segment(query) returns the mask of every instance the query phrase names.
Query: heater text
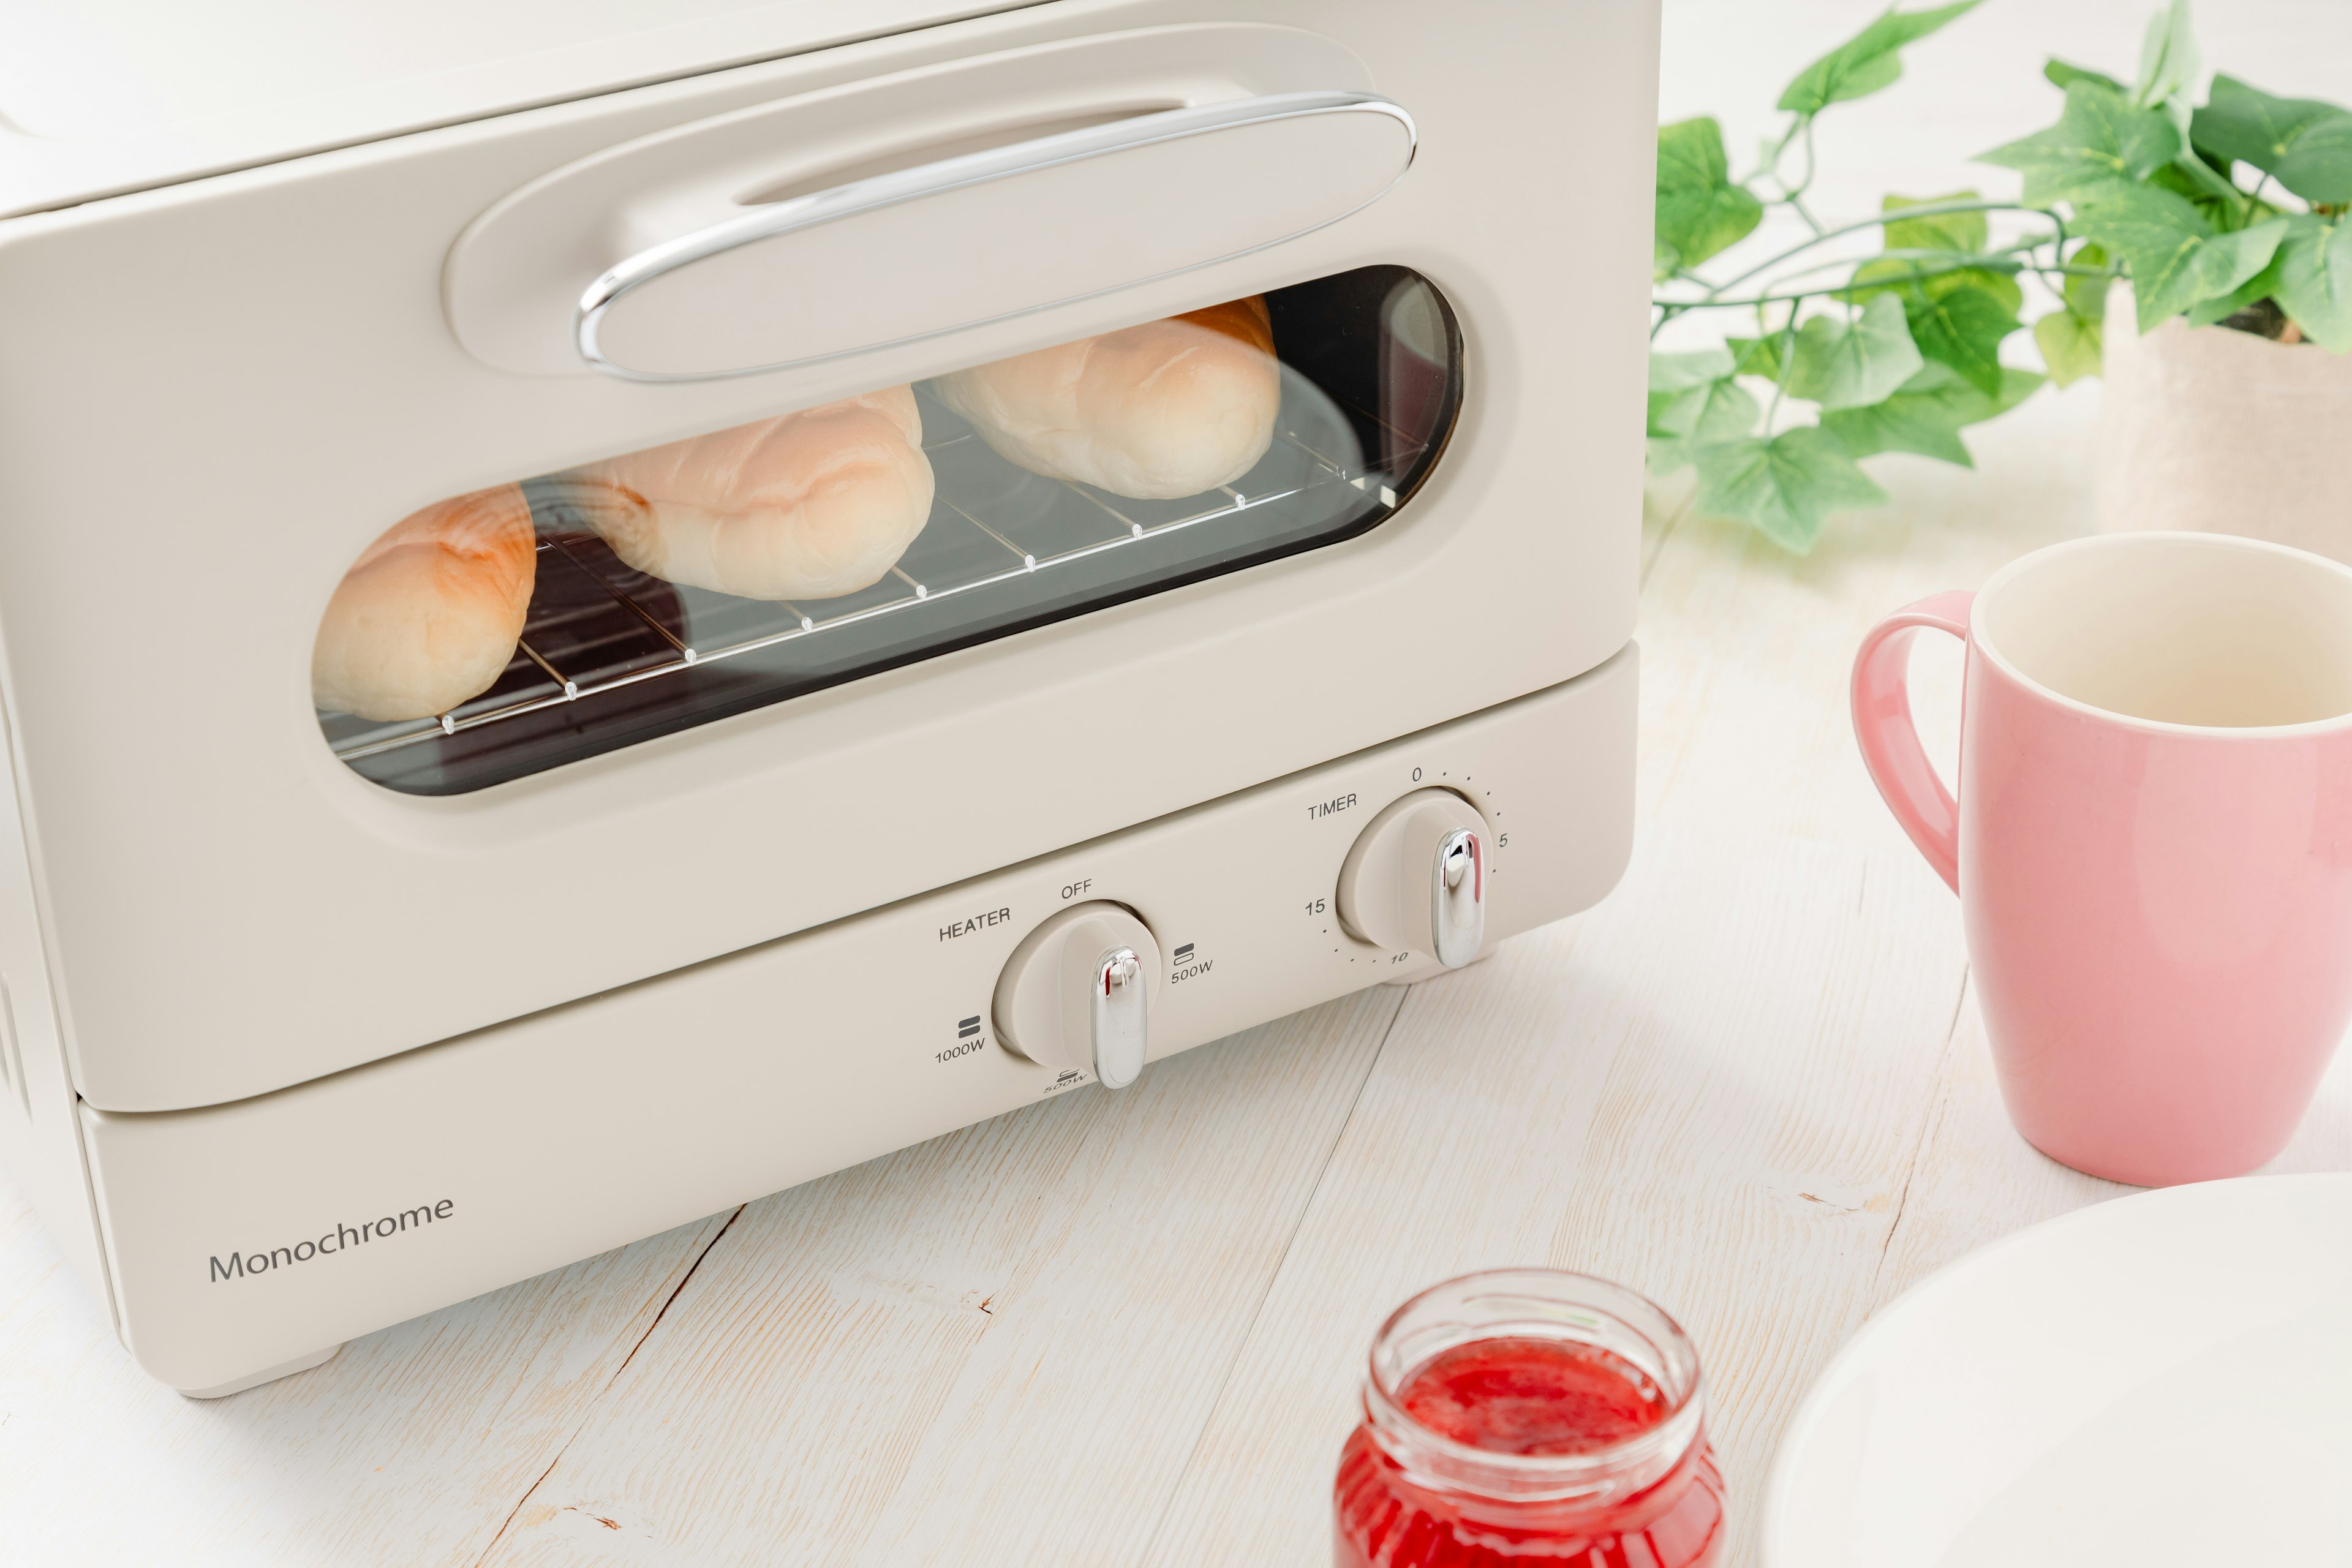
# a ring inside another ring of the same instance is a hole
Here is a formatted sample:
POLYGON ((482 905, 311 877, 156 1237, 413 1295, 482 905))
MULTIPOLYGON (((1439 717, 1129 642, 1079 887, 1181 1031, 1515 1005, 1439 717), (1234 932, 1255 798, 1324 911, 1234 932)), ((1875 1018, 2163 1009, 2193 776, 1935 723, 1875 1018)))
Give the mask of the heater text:
POLYGON ((939 940, 942 942, 952 940, 1009 920, 1012 914, 1007 907, 977 914, 967 919, 955 921, 939 929, 939 940))

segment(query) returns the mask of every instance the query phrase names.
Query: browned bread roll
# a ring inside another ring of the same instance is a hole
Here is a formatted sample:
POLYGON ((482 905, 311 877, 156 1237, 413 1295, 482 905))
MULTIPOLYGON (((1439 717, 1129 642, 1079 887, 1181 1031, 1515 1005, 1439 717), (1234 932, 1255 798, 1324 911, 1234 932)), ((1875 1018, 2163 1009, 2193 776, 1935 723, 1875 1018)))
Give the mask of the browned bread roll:
POLYGON ((889 570, 928 521, 935 483, 920 446, 920 420, 910 387, 902 385, 585 466, 558 477, 561 493, 629 566, 664 580, 754 599, 823 599, 866 588, 889 570))
POLYGON ((1234 482, 1248 471, 1269 448, 1281 393, 1268 312, 1263 298, 1252 297, 943 375, 929 384, 942 401, 971 422, 985 444, 1009 460, 1034 472, 1139 499, 1174 499, 1234 482))
POLYGON ((417 719, 443 713, 491 687, 509 662, 521 635, 535 580, 536 547, 530 509, 520 487, 509 484, 436 502, 399 521, 366 548, 344 576, 329 603, 314 645, 311 682, 317 707, 379 721, 417 719))

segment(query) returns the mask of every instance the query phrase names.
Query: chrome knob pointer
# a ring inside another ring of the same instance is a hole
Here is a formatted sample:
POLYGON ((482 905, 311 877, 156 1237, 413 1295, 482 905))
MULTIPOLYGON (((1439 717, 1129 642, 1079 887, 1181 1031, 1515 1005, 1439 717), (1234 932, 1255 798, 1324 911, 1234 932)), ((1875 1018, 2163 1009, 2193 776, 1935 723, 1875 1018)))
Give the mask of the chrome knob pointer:
POLYGON ((1430 921, 1433 956, 1448 968, 1461 968, 1477 957, 1484 939, 1484 848, 1477 832, 1457 828, 1445 834, 1436 846, 1430 888, 1430 921))
POLYGON ((1148 1040, 1149 1003, 1142 963, 1134 948, 1122 946, 1105 952, 1098 960, 1090 1006, 1092 1067, 1097 1080, 1107 1089, 1121 1089, 1134 1082, 1143 1068, 1148 1040))

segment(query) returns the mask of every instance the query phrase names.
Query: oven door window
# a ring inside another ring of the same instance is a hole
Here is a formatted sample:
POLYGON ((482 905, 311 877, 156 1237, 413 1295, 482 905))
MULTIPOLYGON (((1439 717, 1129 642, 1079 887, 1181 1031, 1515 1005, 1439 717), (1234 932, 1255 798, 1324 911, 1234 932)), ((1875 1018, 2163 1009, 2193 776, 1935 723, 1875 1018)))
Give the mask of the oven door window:
POLYGON ((1402 507, 1443 448, 1460 399, 1460 339, 1448 306, 1426 280, 1402 268, 1370 268, 442 501, 397 521, 355 561, 333 595, 314 646, 312 682, 320 725, 335 754, 366 777, 400 792, 442 795, 472 791, 954 649, 1362 534, 1402 507))

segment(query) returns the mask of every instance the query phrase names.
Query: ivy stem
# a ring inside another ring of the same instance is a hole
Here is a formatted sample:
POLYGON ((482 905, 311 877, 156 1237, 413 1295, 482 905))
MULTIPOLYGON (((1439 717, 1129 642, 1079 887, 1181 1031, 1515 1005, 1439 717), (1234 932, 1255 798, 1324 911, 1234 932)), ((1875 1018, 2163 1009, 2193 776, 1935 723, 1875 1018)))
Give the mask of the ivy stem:
MULTIPOLYGON (((1671 316, 1714 309, 1741 309, 1815 299, 1845 298, 1849 304, 1856 288, 1851 286, 1818 288, 1729 299, 1706 299, 1691 301, 1658 302, 1656 308, 1671 316)), ((1957 273, 2000 269, 1986 268, 1983 258, 1971 258, 1936 268, 1915 268, 1906 272, 1872 279, 1862 287, 1871 289, 1899 287, 1957 273)), ((2054 268, 2017 262, 2017 270, 2031 270, 2047 281, 2052 272, 2078 276, 2114 277, 2117 268, 2061 265, 2054 268)), ((1787 276, 1792 278, 1852 264, 1844 261, 1825 263, 1787 276)), ((1887 258, 1904 259, 1904 252, 1890 252, 1887 258)), ((1944 252, 1922 252, 1923 256, 1951 255, 1944 252)))
POLYGON ((1714 300, 1728 290, 1792 259, 1821 243, 1895 222, 1970 212, 2012 211, 2035 213, 2052 219, 2053 223, 2061 221, 2046 209, 2012 203, 1986 201, 1958 201, 1905 207, 1818 234, 1798 245, 1774 256, 1710 289, 1704 302, 1714 300))
MULTIPOLYGON (((1761 318, 1765 306, 1784 302, 1791 308, 1785 333, 1792 339, 1798 308, 1805 300, 1843 296, 1851 307, 1854 289, 1817 289, 1725 299, 1729 290, 1796 258, 1825 242, 1896 222, 1973 212, 2009 211, 2029 213, 2048 219, 2053 230, 2047 237, 2016 241, 2001 251, 1964 258, 1958 252, 1905 247, 1864 259, 1836 258, 1798 270, 1790 277, 1862 264, 1867 260, 1919 260, 1959 257, 1942 268, 1918 268, 1883 280, 1887 285, 1915 285, 1930 279, 1970 270, 2000 269, 1998 264, 2023 251, 2026 260, 2009 264, 2019 270, 2032 269, 2048 283, 2048 271, 2032 255, 2046 243, 2063 258, 2068 237, 2064 218, 2048 208, 1999 201, 1960 200, 1906 206, 1824 232, 1798 200, 1811 176, 1810 166, 1805 180, 1787 189, 1786 202, 1817 229, 1813 236, 1717 286, 1690 269, 1678 267, 1673 278, 1706 289, 1697 300, 1653 300, 1657 314, 1648 335, 1654 342, 1668 322, 1696 310, 1754 308, 1761 318)), ((1809 165, 1811 158, 1811 121, 1800 117, 1783 137, 1764 174, 1775 167, 1780 153, 1801 131, 1806 134, 1809 165)), ((2066 274, 2112 277, 2115 268, 2079 268, 2061 261, 2056 269, 2066 274)), ((1775 409, 1782 388, 1776 388, 1775 409)))
POLYGON ((1794 348, 1797 333, 1798 306, 1792 302, 1780 335, 1778 372, 1773 395, 1765 414, 1761 429, 1761 438, 1768 443, 1772 439, 1778 411, 1781 405, 1793 370, 1794 348))
POLYGON ((1778 172, 1780 158, 1798 133, 1801 121, 1793 118, 1778 142, 1774 143, 1762 165, 1749 177, 1749 181, 1769 177, 1780 184, 1786 189, 1785 182, 1781 182, 1778 172))
POLYGON ((1802 202, 1802 196, 1813 182, 1817 172, 1813 118, 1806 115, 1802 120, 1802 139, 1805 156, 1805 167, 1803 176, 1795 187, 1785 191, 1785 201, 1811 229, 1816 238, 1823 237, 1824 228, 1802 202))

